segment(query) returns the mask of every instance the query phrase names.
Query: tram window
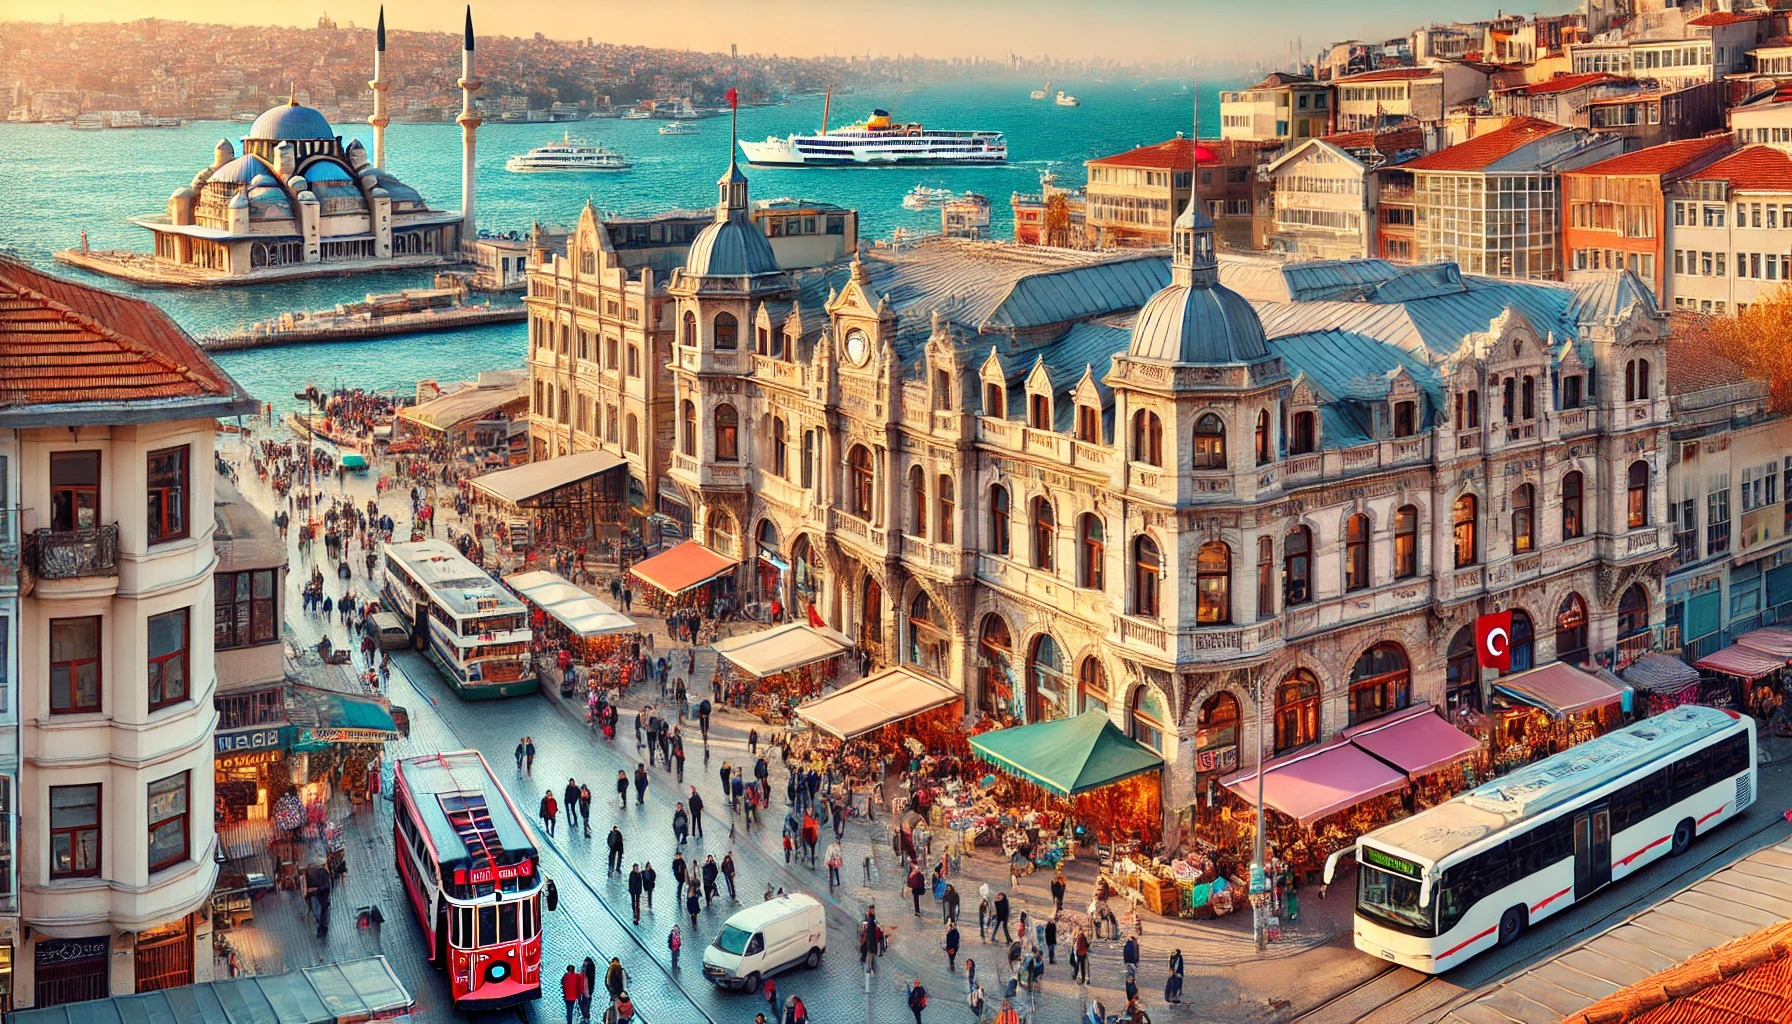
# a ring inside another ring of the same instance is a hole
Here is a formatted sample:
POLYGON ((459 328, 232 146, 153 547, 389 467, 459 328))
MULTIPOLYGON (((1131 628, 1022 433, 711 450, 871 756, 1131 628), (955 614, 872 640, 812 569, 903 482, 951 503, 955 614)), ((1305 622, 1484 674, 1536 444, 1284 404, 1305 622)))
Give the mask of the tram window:
POLYGON ((534 938, 537 931, 537 897, 532 897, 521 902, 521 937, 525 940, 534 938))
POLYGON ((505 903, 496 908, 498 913, 499 942, 516 942, 519 936, 518 925, 518 912, 520 908, 517 903, 505 903))
POLYGON ((497 941, 497 907, 488 904, 477 908, 478 920, 478 932, 476 945, 481 946, 490 945, 497 941))
POLYGON ((455 912, 456 927, 451 939, 452 944, 458 948, 470 948, 477 945, 474 929, 475 912, 476 908, 470 907, 456 907, 455 912))

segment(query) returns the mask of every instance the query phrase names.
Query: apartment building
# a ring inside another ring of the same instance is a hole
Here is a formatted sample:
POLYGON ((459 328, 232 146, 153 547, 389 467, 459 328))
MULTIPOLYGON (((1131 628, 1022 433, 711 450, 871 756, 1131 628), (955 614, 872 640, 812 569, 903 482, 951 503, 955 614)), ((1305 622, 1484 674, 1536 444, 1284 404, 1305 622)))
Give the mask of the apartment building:
POLYGON ((216 420, 261 410, 171 319, 149 303, 49 277, 0 259, 0 372, 11 385, 0 405, 0 453, 16 482, 22 543, 16 550, 20 597, 17 617, 18 713, 21 765, 17 783, 19 930, 16 940, 14 1006, 45 1006, 187 984, 211 977, 210 920, 205 908, 217 873, 213 816, 214 697, 219 668, 204 624, 215 621, 214 429, 216 420))
MULTIPOLYGON (((1172 140, 1085 162, 1087 173, 1084 218, 1086 238, 1096 249, 1168 245, 1175 213, 1187 204, 1196 143, 1180 135, 1172 140)), ((1214 155, 1212 159, 1202 158, 1200 193, 1225 245, 1237 249, 1266 248, 1272 215, 1270 186, 1257 173, 1281 144, 1276 140, 1204 139, 1199 144, 1214 155)))
POLYGON ((1626 147, 1632 151, 1674 141, 1696 138, 1724 128, 1724 104, 1727 82, 1714 81, 1671 88, 1656 88, 1652 84, 1588 100, 1585 112, 1586 127, 1598 132, 1618 135, 1626 140, 1626 147))
POLYGON ((1602 72, 1560 75, 1548 80, 1497 89, 1491 95, 1493 113, 1497 116, 1514 117, 1535 117, 1569 127, 1587 128, 1587 103, 1593 99, 1634 89, 1634 84, 1618 76, 1602 72))
POLYGON ((1476 101, 1488 94, 1490 72, 1481 66, 1448 60, 1429 67, 1411 67, 1372 71, 1335 80, 1336 131, 1352 131, 1389 127, 1411 120, 1434 123, 1442 121, 1447 111, 1460 105, 1476 101))
POLYGON ((1665 88, 1677 88, 1722 80, 1726 76, 1749 72, 1752 53, 1766 40, 1772 21, 1765 8, 1739 12, 1716 10, 1684 21, 1684 35, 1678 38, 1659 38, 1651 32, 1625 39, 1576 43, 1569 48, 1572 72, 1579 74, 1601 72, 1653 80, 1665 88))
POLYGON ((1293 142, 1330 133, 1332 116, 1332 84, 1285 72, 1277 72, 1245 90, 1220 93, 1222 139, 1293 142))
POLYGON ((1348 133, 1303 141, 1269 164, 1266 173, 1274 186, 1275 206, 1270 248, 1312 259, 1358 259, 1384 255, 1381 225, 1381 200, 1384 190, 1394 192, 1394 198, 1410 198, 1411 178, 1399 165, 1422 154, 1423 131, 1416 126, 1379 132, 1348 133))
POLYGON ((1406 164, 1414 177, 1416 261, 1457 263, 1465 272, 1499 277, 1553 280, 1561 276, 1559 249, 1560 201, 1559 174, 1622 153, 1622 139, 1567 128, 1534 118, 1514 119, 1502 128, 1406 164))
MULTIPOLYGON (((1784 85, 1772 85, 1730 108, 1727 113, 1729 126, 1736 143, 1741 146, 1768 145, 1792 153, 1792 82, 1784 85)), ((1792 47, 1788 57, 1792 60, 1792 47)))
POLYGON ((1729 154, 1733 146, 1728 136, 1718 135, 1662 145, 1619 156, 1561 174, 1563 205, 1561 228, 1566 281, 1592 280, 1610 271, 1628 269, 1644 280, 1658 297, 1667 295, 1669 261, 1667 257, 1668 192, 1681 180, 1729 154))
POLYGON ((1772 146, 1751 145, 1680 180, 1670 192, 1671 216, 1665 241, 1671 253, 1667 302, 1672 308, 1721 315, 1738 310, 1775 291, 1792 278, 1792 153, 1772 146))

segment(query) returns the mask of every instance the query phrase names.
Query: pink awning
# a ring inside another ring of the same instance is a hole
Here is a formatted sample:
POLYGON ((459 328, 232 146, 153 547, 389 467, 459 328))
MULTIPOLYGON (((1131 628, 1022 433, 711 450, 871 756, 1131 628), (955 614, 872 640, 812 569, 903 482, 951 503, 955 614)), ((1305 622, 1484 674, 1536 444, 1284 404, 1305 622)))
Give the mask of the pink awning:
MULTIPOLYGON (((1406 777, 1341 738, 1325 746, 1276 759, 1264 765, 1263 793, 1265 804, 1305 826, 1380 795, 1398 790, 1409 784, 1406 777)), ((1255 805, 1257 794, 1256 771, 1252 769, 1226 776, 1221 783, 1246 802, 1255 805)))
POLYGON ((1787 660, 1738 643, 1719 650, 1695 663, 1695 667, 1751 681, 1765 676, 1786 666, 1787 660))
POLYGON ((1558 717, 1622 702, 1622 691, 1603 681, 1597 676, 1560 662, 1555 662, 1543 667, 1526 671, 1499 679, 1495 684, 1495 690, 1507 697, 1538 708, 1558 717))
POLYGON ((1481 741, 1454 727, 1437 714, 1428 703, 1344 730, 1342 734, 1356 746, 1405 772, 1411 778, 1465 760, 1481 749, 1481 741))
POLYGON ((669 595, 675 596, 706 582, 733 568, 739 561, 714 551, 694 540, 687 540, 664 552, 637 563, 630 570, 635 577, 669 595))
POLYGON ((1783 661, 1792 660, 1792 629, 1769 627, 1754 630, 1743 634, 1735 639, 1734 644, 1753 649, 1778 658, 1783 661))

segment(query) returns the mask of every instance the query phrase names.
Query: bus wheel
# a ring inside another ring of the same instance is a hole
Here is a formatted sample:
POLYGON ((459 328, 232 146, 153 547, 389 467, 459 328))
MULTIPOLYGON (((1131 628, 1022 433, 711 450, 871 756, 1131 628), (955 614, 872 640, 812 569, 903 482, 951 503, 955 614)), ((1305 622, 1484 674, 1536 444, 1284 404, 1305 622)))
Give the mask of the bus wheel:
POLYGON ((1505 911, 1500 920, 1497 943, 1502 946, 1508 945, 1522 935, 1527 925, 1527 916, 1525 908, 1521 906, 1514 906, 1505 911))
POLYGON ((1688 849, 1696 836, 1696 827, 1692 819, 1684 819, 1677 824, 1673 833, 1670 851, 1670 856, 1679 856, 1688 849))

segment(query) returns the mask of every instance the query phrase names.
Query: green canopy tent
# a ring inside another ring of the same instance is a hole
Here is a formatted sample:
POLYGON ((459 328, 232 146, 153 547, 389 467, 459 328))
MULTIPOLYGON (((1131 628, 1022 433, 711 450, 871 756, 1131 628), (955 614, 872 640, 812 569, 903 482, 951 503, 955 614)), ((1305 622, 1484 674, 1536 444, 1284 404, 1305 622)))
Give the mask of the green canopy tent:
POLYGON ((969 738, 975 756, 1059 796, 1070 798, 1162 768, 1162 757, 1123 734, 1102 711, 1088 711, 1074 717, 991 731, 969 738))

